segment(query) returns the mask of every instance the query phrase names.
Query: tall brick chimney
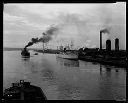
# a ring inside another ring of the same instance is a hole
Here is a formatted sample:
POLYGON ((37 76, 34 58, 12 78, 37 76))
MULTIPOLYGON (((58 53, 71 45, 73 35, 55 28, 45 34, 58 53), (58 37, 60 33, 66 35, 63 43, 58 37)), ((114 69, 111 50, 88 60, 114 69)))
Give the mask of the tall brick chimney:
POLYGON ((115 50, 118 51, 119 51, 119 39, 117 37, 115 40, 115 50))
POLYGON ((100 31, 100 50, 102 50, 102 31, 100 31))

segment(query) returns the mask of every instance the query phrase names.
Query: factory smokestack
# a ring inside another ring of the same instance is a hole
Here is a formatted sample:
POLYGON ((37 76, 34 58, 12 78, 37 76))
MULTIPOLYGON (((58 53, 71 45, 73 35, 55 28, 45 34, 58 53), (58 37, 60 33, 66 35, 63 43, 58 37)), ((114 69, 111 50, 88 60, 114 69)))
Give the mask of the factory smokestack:
POLYGON ((119 51, 119 39, 117 37, 115 40, 115 50, 118 51, 119 51))
POLYGON ((100 33, 100 50, 102 50, 102 33, 105 33, 109 34, 109 30, 105 28, 106 29, 101 30, 100 33))
POLYGON ((100 31, 100 50, 102 50, 102 31, 100 31))
POLYGON ((107 40, 106 43, 106 49, 107 51, 111 51, 111 40, 107 40))

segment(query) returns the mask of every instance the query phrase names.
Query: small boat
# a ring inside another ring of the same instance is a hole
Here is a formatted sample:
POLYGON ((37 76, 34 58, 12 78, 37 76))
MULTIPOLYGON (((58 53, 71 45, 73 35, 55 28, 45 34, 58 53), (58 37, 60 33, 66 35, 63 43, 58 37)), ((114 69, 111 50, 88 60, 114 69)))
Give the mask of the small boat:
POLYGON ((24 80, 20 80, 20 82, 18 83, 12 83, 12 87, 9 88, 4 90, 4 94, 3 97, 5 101, 12 101, 10 100, 15 101, 34 101, 34 103, 39 102, 39 103, 43 101, 43 100, 47 100, 47 99, 43 92, 41 88, 33 85, 30 85, 30 82, 24 82, 24 80))
POLYGON ((36 55, 38 55, 38 53, 33 54, 36 55))
POLYGON ((29 51, 25 48, 24 48, 21 53, 22 56, 25 57, 30 57, 30 52, 27 52, 29 51))

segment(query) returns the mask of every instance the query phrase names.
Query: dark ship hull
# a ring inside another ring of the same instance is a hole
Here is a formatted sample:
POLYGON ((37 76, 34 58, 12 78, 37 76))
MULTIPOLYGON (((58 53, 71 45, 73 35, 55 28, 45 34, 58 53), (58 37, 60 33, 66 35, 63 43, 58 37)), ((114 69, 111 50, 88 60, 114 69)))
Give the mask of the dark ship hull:
POLYGON ((43 100, 47 100, 47 99, 43 92, 41 88, 33 85, 30 85, 30 82, 25 82, 22 80, 21 79, 20 83, 12 83, 12 87, 9 88, 4 90, 4 97, 3 95, 5 102, 8 101, 30 101, 35 103, 39 103, 43 101, 43 100))
POLYGON ((33 54, 36 55, 38 55, 38 53, 33 54))
POLYGON ((30 53, 27 51, 23 50, 21 53, 22 57, 30 57, 30 53))

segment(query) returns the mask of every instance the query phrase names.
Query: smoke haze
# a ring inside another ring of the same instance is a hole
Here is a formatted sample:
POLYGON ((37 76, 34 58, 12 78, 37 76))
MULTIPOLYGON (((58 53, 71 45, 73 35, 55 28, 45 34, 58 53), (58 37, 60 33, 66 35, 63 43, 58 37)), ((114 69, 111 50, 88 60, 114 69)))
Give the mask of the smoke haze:
POLYGON ((126 46, 125 35, 126 35, 125 30, 126 23, 125 22, 125 13, 121 10, 125 9, 125 5, 124 7, 121 5, 108 5, 104 6, 101 6, 93 9, 96 9, 92 12, 96 12, 92 15, 88 15, 88 18, 81 17, 83 16, 79 14, 61 14, 57 17, 60 18, 61 18, 62 22, 61 29, 61 35, 69 34, 70 35, 69 38, 74 38, 74 36, 76 36, 75 40, 76 44, 74 45, 80 44, 82 48, 82 46, 88 45, 88 47, 99 47, 99 35, 101 30, 103 34, 103 39, 102 43, 104 48, 105 48, 107 38, 108 40, 109 38, 112 42, 112 49, 116 48, 115 47, 115 39, 118 38, 119 38, 120 42, 119 40, 120 49, 126 49, 125 44, 126 46), (91 42, 85 42, 89 40, 91 42))
POLYGON ((42 33, 42 37, 38 39, 38 37, 36 38, 32 38, 30 42, 28 42, 28 44, 24 47, 28 47, 31 46, 36 43, 42 42, 45 43, 49 42, 52 38, 53 35, 57 35, 57 31, 59 31, 59 30, 56 25, 56 28, 55 26, 51 26, 51 27, 47 29, 45 33, 42 33))
MULTIPOLYGON (((99 47, 100 39, 99 41, 100 31, 104 31, 103 32, 102 38, 103 37, 102 43, 104 48, 105 48, 106 40, 110 39, 112 43, 112 49, 116 48, 115 47, 114 42, 115 42, 115 38, 119 38, 119 41, 120 49, 126 49, 126 3, 112 3, 108 4, 54 4, 35 5, 19 5, 21 6, 16 5, 15 4, 11 10, 8 5, 5 9, 6 13, 5 18, 6 24, 8 23, 10 25, 6 25, 5 29, 5 32, 9 34, 10 33, 9 31, 11 27, 11 31, 12 31, 14 23, 16 22, 16 26, 14 26, 14 30, 17 30, 16 34, 20 33, 21 35, 20 30, 25 31, 30 30, 32 33, 32 29, 36 29, 36 31, 42 31, 39 33, 39 32, 33 32, 34 34, 38 33, 37 36, 26 45, 27 47, 39 42, 50 43, 55 46, 62 45, 60 44, 65 45, 69 44, 73 39, 74 43, 74 46, 77 47, 99 47), (52 24, 55 24, 51 26, 49 27, 51 28, 44 29, 47 27, 52 24), (20 24, 19 24, 15 21, 20 21, 20 24), (39 34, 42 36, 40 37, 39 38, 39 34), (18 8, 16 9, 14 11, 14 8, 18 8), (21 11, 19 15, 19 10, 21 11), (9 29, 8 32, 6 29, 9 29), (26 27, 29 26, 29 28, 26 27), (18 27, 21 26, 20 28, 18 27)), ((21 40, 16 39, 15 38, 18 42, 21 40)), ((15 33, 15 32, 13 32, 11 35, 15 33)), ((31 34, 31 38, 33 37, 31 34)), ((23 42, 22 39, 21 42, 23 42)))

